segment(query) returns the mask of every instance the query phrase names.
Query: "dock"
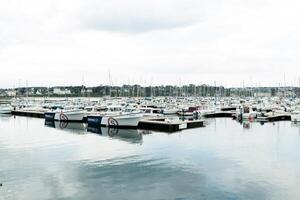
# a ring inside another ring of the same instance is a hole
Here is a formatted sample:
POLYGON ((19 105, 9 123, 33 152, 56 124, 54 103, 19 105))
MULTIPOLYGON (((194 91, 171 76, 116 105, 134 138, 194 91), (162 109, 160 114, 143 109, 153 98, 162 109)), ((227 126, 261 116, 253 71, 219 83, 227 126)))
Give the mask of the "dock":
POLYGON ((29 111, 17 110, 13 110, 11 114, 17 116, 24 116, 38 118, 45 118, 44 112, 34 111, 29 111))
POLYGON ((289 114, 277 114, 279 115, 269 116, 268 115, 267 119, 269 122, 280 121, 290 121, 291 119, 291 115, 289 114))
POLYGON ((232 118, 235 112, 231 111, 220 111, 222 112, 218 112, 203 114, 203 117, 208 118, 214 118, 227 117, 232 118))
POLYGON ((183 121, 172 121, 157 119, 144 119, 139 122, 138 128, 143 129, 160 131, 167 132, 174 132, 186 129, 193 128, 204 127, 204 122, 203 120, 183 121))
MULTIPOLYGON (((183 121, 177 120, 167 120, 167 118, 162 117, 164 118, 156 118, 142 119, 139 123, 138 127, 136 128, 148 130, 153 130, 165 132, 174 132, 186 129, 201 127, 204 127, 204 121, 202 120, 183 121)), ((44 112, 34 111, 14 110, 13 112, 12 110, 12 115, 19 116, 24 116, 38 118, 45 118, 45 116, 44 112)), ((86 123, 87 121, 85 117, 82 122, 82 123, 86 123)))
MULTIPOLYGON (((200 119, 194 120, 184 120, 186 121, 168 119, 167 117, 156 117, 154 118, 145 118, 140 121, 137 128, 139 129, 150 130, 165 132, 174 132, 192 128, 204 127, 204 120, 200 119)), ((259 117, 256 120, 260 122, 265 122, 286 121, 291 121, 291 114, 276 114, 278 115, 259 117)), ((17 116, 23 116, 37 118, 45 118, 45 114, 41 111, 23 110, 13 110, 11 114, 17 116)), ((205 118, 218 118, 225 117, 234 118, 235 116, 233 111, 219 111, 221 112, 210 113, 202 115, 205 118)), ((84 117, 81 123, 87 123, 87 119, 84 117)))

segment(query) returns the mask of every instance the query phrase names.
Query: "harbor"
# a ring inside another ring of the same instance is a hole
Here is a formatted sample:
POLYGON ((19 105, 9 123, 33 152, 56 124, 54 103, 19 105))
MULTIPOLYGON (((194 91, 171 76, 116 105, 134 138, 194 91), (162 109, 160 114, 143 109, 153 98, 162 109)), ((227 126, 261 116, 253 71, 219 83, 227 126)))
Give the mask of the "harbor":
POLYGON ((266 122, 271 122, 285 120, 296 122, 300 121, 300 101, 298 98, 268 97, 249 97, 245 98, 239 97, 155 97, 149 98, 135 97, 129 98, 125 97, 95 98, 85 98, 80 97, 76 98, 12 98, 0 104, 0 113, 5 114, 10 114, 14 116, 22 116, 38 118, 42 118, 48 121, 77 122, 81 122, 85 123, 89 126, 101 126, 121 128, 139 128, 154 129, 160 131, 168 131, 172 132, 184 129, 205 126, 205 120, 211 118, 230 118, 237 121, 266 122))
POLYGON ((193 0, 135 0, 83 1, 79 0, 39 1, 33 0, 17 1, 0 1, 0 200, 206 200, 300 200, 300 47, 300 2, 293 0, 279 1, 261 0, 257 1, 193 0))
MULTIPOLYGON (((300 99, 296 97, 148 97, 95 97, 91 98, 77 97, 70 98, 54 97, 37 98, 24 97, 5 100, 0 106, 0 158, 0 197, 6 199, 34 199, 43 195, 46 199, 69 198, 74 199, 104 197, 111 199, 122 199, 123 194, 129 199, 140 199, 142 195, 149 192, 149 187, 156 191, 160 198, 168 199, 172 196, 187 199, 197 199, 199 195, 206 199, 266 199, 285 199, 287 192, 292 200, 300 197, 298 190, 291 188, 291 184, 297 187, 300 174, 296 152, 300 149, 299 139, 300 135, 300 99), (59 188, 67 186, 73 190, 65 189, 61 193, 59 188), (205 184, 204 188, 198 186, 205 184), (24 192, 28 195, 24 198, 24 192)), ((155 195, 148 198, 156 200, 155 195)))

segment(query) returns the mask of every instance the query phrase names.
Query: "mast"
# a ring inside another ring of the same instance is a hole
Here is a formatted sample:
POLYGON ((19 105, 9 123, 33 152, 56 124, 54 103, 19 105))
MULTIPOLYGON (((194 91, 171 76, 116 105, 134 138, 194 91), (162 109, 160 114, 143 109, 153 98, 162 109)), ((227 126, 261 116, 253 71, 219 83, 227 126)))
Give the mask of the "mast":
POLYGON ((113 84, 111 74, 109 69, 109 95, 111 98, 111 89, 113 84))

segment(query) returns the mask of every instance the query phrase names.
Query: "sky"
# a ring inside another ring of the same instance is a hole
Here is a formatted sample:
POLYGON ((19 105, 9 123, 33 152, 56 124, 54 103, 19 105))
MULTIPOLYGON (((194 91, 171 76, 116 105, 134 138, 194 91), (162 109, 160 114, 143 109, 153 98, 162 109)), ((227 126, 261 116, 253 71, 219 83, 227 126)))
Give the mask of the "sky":
POLYGON ((236 86, 274 86, 285 85, 300 86, 300 1, 294 0, 148 0, 11 0, 0 0, 0 88, 27 86, 83 85, 92 86, 103 84, 119 85, 124 84, 156 85, 211 84, 223 85, 227 87, 236 86))

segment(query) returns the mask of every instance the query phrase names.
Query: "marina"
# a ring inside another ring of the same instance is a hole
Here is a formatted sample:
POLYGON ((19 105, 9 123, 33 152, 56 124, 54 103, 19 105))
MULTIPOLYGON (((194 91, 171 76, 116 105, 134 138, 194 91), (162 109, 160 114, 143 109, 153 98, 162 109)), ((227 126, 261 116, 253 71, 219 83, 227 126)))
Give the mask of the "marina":
POLYGON ((0 1, 0 200, 206 200, 300 200, 300 47, 300 2, 293 0, 279 1, 261 0, 257 1, 193 0, 142 0, 78 1, 66 0, 52 1, 0 1))
POLYGON ((282 98, 277 97, 269 98, 264 97, 259 98, 223 97, 191 97, 181 98, 154 97, 152 98, 58 98, 34 98, 12 99, 4 104, 1 104, 0 111, 3 114, 11 114, 15 116, 25 116, 30 117, 43 118, 48 121, 84 122, 91 126, 101 126, 123 128, 136 128, 140 127, 164 131, 180 131, 178 130, 194 127, 203 127, 205 119, 213 118, 226 117, 241 121, 248 120, 252 121, 267 122, 286 120, 295 122, 300 121, 299 107, 300 101, 298 98, 282 98))

